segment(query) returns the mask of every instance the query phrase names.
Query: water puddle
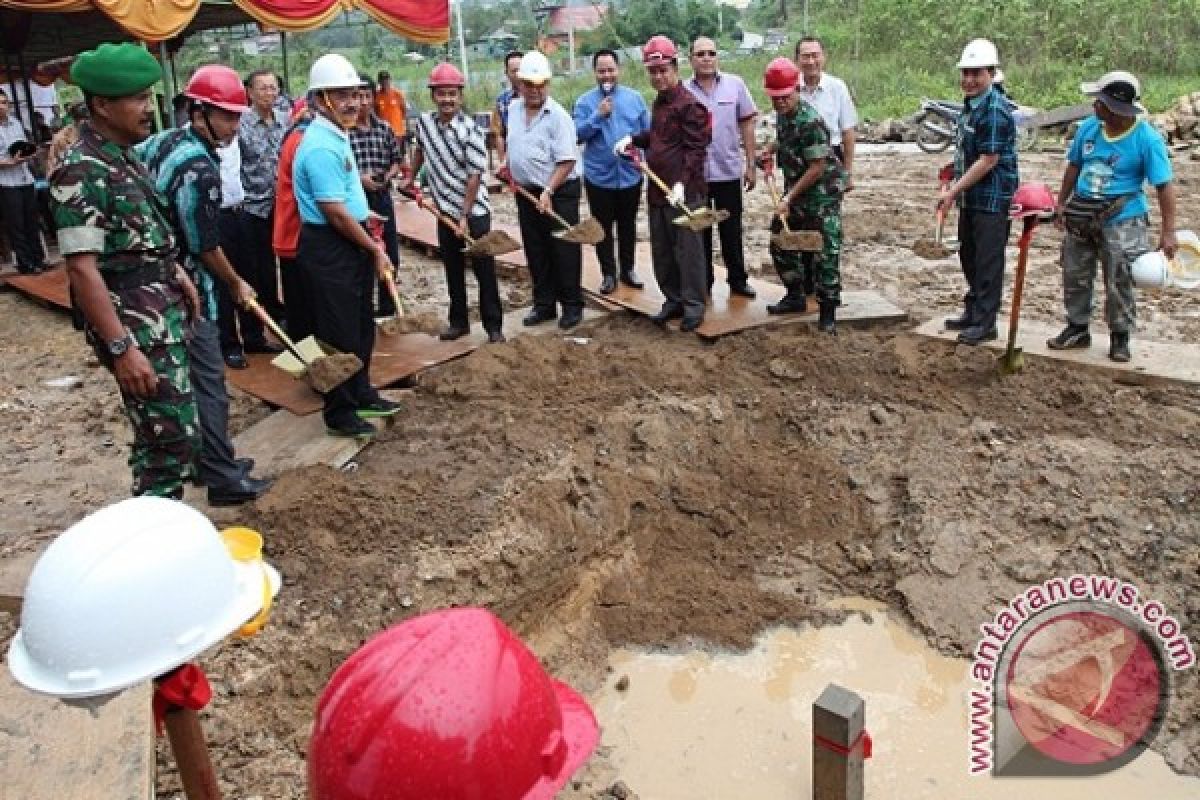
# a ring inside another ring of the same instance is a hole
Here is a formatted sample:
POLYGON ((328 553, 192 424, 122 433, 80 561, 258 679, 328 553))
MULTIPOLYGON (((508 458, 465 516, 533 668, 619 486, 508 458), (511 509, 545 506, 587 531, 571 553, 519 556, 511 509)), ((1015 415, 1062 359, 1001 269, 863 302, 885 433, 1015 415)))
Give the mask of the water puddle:
POLYGON ((1176 775, 1158 754, 1149 751, 1116 772, 1095 778, 998 780, 990 777, 973 778, 967 774, 967 725, 968 661, 943 657, 871 603, 852 599, 839 606, 872 611, 872 623, 856 616, 833 628, 771 631, 748 654, 728 655, 694 651, 678 654, 652 654, 621 650, 611 656, 612 678, 593 703, 603 727, 603 741, 622 780, 644 800, 792 800, 811 796, 811 703, 831 681, 856 691, 866 699, 867 724, 876 745, 866 770, 867 798, 937 798, 1081 800, 1153 797, 1164 800, 1200 798, 1200 779, 1176 775), (613 687, 620 676, 628 676, 629 686, 623 693, 613 687))

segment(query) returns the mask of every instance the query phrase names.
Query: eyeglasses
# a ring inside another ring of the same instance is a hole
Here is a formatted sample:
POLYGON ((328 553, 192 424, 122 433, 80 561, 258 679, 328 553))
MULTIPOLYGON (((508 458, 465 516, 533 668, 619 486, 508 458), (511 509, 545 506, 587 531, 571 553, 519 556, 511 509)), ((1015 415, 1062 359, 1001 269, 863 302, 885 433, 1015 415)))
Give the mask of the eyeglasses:
POLYGON ((704 50, 702 51, 697 51, 692 54, 696 57, 716 57, 718 53, 714 50, 704 50))

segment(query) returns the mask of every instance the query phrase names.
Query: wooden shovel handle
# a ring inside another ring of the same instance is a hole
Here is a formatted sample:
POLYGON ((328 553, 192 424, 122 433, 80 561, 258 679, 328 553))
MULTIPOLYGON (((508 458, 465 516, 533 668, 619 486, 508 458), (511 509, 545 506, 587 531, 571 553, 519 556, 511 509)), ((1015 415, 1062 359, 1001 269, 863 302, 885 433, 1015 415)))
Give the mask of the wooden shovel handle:
MULTIPOLYGON (((663 194, 669 198, 673 195, 671 189, 650 169, 646 163, 639 158, 635 160, 642 172, 653 181, 663 194)), ((686 203, 673 203, 678 209, 683 211, 686 216, 690 219, 694 218, 694 212, 688 207, 686 203)))
MULTIPOLYGON (((780 198, 772 174, 767 174, 766 178, 769 190, 776 207, 781 203, 780 198)), ((792 233, 785 215, 779 217, 784 233, 792 233)))
MULTIPOLYGON (((526 189, 518 184, 514 181, 510 186, 524 197, 540 210, 538 198, 526 189)), ((569 229, 573 226, 551 208, 545 213, 552 217, 563 227, 569 229)))
POLYGON ((311 366, 288 336, 254 298, 247 302, 247 307, 258 316, 271 331, 284 345, 294 357, 298 359, 306 368, 311 366))
POLYGON ((393 303, 395 306, 397 316, 404 316, 404 311, 394 277, 390 269, 385 275, 385 282, 393 303))

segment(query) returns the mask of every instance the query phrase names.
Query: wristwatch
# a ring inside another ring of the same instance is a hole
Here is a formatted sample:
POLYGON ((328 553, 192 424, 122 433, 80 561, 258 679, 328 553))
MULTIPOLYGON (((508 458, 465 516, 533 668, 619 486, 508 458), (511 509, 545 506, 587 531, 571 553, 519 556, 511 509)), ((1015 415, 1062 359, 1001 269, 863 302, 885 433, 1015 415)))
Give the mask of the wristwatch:
POLYGON ((119 338, 111 340, 106 343, 106 348, 109 354, 114 358, 118 358, 126 353, 135 343, 131 334, 127 333, 119 338))

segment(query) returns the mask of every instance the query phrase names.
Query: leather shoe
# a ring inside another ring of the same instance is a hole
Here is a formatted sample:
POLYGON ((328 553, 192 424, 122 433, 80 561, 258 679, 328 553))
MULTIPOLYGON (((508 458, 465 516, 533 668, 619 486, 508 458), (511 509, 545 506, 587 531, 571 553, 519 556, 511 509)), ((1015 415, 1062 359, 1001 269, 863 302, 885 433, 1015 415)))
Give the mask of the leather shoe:
POLYGON ((231 506, 243 504, 262 496, 271 486, 273 482, 268 479, 260 479, 245 477, 233 485, 224 487, 210 487, 207 492, 208 502, 210 506, 231 506))
POLYGON ((236 369, 247 369, 249 366, 244 354, 241 352, 231 352, 224 355, 224 362, 229 368, 236 369))
POLYGON ((558 322, 559 328, 565 330, 571 329, 581 323, 583 319, 583 314, 581 310, 567 310, 561 317, 558 322))
POLYGON ((557 316, 555 312, 550 310, 543 310, 534 308, 522 319, 522 324, 528 327, 537 325, 547 321, 554 320, 557 316))
POLYGON ((730 294, 753 299, 757 296, 755 289, 746 282, 732 283, 729 286, 730 294))
POLYGON ((944 329, 951 331, 962 331, 972 326, 972 319, 966 312, 962 316, 956 317, 946 318, 943 323, 944 329))
POLYGON ((244 475, 248 476, 255 466, 256 463, 254 459, 249 457, 244 457, 242 458, 236 458, 235 463, 244 475))
POLYGON ((680 331, 685 332, 693 332, 699 328, 703 321, 703 317, 684 317, 680 325, 680 331))
POLYGON ((463 337, 469 332, 468 328, 455 325, 450 325, 438 335, 439 340, 446 341, 452 341, 463 337))
POLYGON ((649 317, 650 321, 656 324, 663 325, 670 320, 682 318, 684 315, 682 308, 675 307, 673 308, 664 306, 659 312, 649 317))
POLYGON ((958 334, 957 341, 960 343, 974 346, 985 342, 994 340, 998 338, 998 334, 995 325, 986 327, 982 325, 974 325, 965 329, 958 334))
POLYGON ((634 269, 630 269, 621 271, 620 282, 634 289, 640 289, 644 288, 644 284, 634 269))
POLYGON ((494 344, 506 342, 506 338, 502 332, 498 330, 490 331, 487 333, 488 342, 494 344))
POLYGON ((603 276, 599 289, 600 293, 606 295, 610 294, 615 291, 617 284, 616 277, 607 274, 603 276))
POLYGON ((284 347, 265 341, 245 345, 244 349, 246 353, 267 354, 277 355, 284 352, 284 347))

